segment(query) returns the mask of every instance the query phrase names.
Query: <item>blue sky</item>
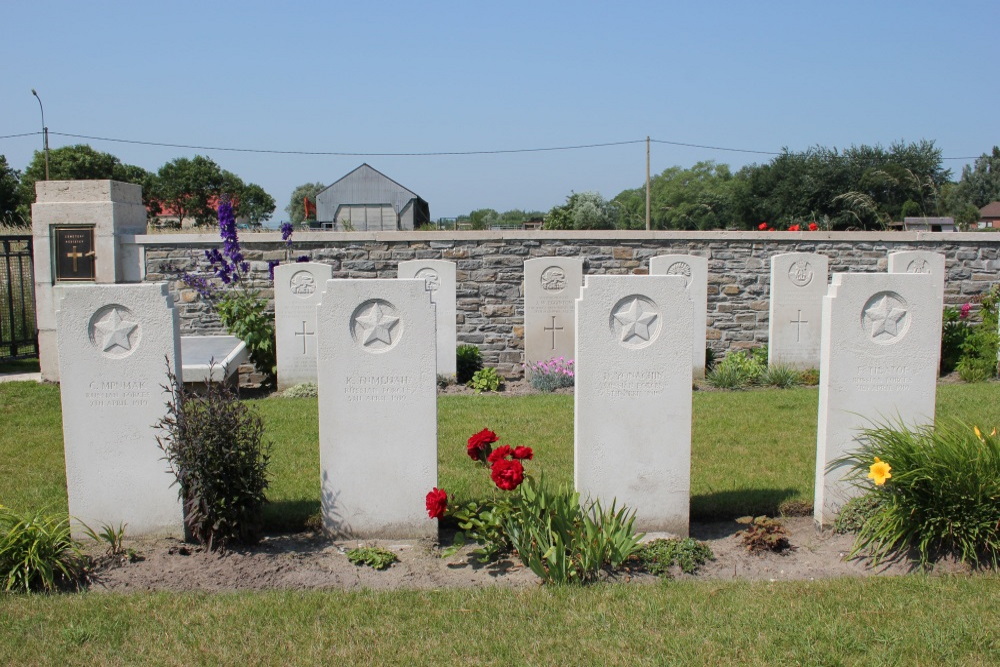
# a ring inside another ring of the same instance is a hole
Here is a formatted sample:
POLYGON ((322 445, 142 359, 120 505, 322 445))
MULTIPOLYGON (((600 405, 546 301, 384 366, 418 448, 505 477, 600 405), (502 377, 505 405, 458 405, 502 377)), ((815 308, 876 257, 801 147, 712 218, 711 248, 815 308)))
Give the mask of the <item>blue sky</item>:
MULTIPOLYGON (((0 7, 0 136, 40 131, 41 119, 32 88, 42 97, 52 148, 82 142, 153 171, 173 158, 203 153, 245 180, 262 185, 278 202, 275 220, 283 219, 292 188, 305 182, 331 183, 364 161, 427 199, 434 218, 459 215, 475 208, 547 210, 573 191, 597 190, 607 198, 644 182, 645 143, 580 150, 489 155, 392 157, 282 155, 159 147, 72 138, 57 133, 187 145, 291 151, 402 153, 509 150, 653 139, 760 151, 934 140, 946 157, 976 157, 999 143, 996 38, 1000 7, 996 0, 939 2, 582 2, 241 2, 67 2, 11 0, 0 7)), ((653 144, 652 172, 709 159, 739 167, 771 159, 766 155, 653 144)), ((26 167, 42 139, 36 136, 0 140, 0 151, 16 169, 26 167)), ((956 177, 968 160, 946 160, 956 177)))

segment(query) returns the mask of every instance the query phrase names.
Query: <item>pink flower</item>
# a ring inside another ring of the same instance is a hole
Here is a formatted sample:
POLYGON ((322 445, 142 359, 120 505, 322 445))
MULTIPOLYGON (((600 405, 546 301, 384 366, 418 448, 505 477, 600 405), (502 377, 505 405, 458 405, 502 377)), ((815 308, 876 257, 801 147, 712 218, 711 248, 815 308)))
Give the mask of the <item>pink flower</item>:
POLYGON ((967 302, 961 306, 959 315, 961 319, 965 319, 969 316, 971 309, 971 303, 967 302))

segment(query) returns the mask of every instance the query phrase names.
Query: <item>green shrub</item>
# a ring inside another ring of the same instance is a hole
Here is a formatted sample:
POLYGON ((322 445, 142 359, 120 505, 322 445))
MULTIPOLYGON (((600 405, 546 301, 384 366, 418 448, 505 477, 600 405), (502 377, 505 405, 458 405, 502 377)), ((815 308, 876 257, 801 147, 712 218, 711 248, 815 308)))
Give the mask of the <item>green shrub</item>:
POLYGON ((268 301, 253 291, 230 291, 220 297, 216 305, 216 310, 222 323, 230 334, 236 336, 245 342, 250 360, 259 372, 266 374, 271 382, 277 373, 274 315, 266 310, 268 301))
POLYGON ((203 391, 197 394, 186 390, 171 372, 169 376, 171 397, 167 405, 168 414, 156 425, 167 433, 157 439, 165 459, 176 478, 183 507, 185 527, 189 538, 213 548, 223 547, 230 542, 249 544, 259 539, 265 495, 270 444, 263 441, 264 426, 260 416, 237 398, 224 383, 209 382, 203 391))
POLYGON ((365 565, 377 570, 382 570, 386 569, 399 560, 395 553, 384 548, 375 546, 355 548, 347 551, 346 556, 351 563, 358 566, 365 565))
POLYGON ((861 449, 830 465, 849 465, 850 477, 865 490, 878 486, 884 502, 879 511, 865 521, 859 530, 854 552, 869 551, 876 562, 890 553, 915 547, 924 566, 940 554, 952 554, 964 562, 978 564, 983 558, 997 566, 1000 562, 1000 443, 995 429, 988 434, 961 422, 950 421, 914 429, 882 426, 864 430, 861 449), (889 470, 888 477, 880 477, 877 465, 889 470))
POLYGON ((86 559, 78 543, 71 538, 68 514, 47 515, 39 511, 21 514, 0 504, 0 581, 5 591, 26 592, 41 590, 51 591, 61 585, 76 585, 85 572, 86 559))
POLYGON ((499 390, 503 384, 503 379, 500 377, 495 368, 491 367, 487 367, 476 371, 468 384, 476 393, 489 392, 495 392, 499 390))
POLYGON ((819 380, 820 378, 818 369, 813 368, 800 371, 798 380, 800 384, 808 386, 815 386, 819 384, 819 380))
POLYGON ((479 349, 476 345, 468 344, 459 345, 456 352, 456 382, 460 384, 466 384, 472 379, 473 375, 483 367, 481 353, 479 349))
POLYGON ((998 349, 1000 349, 1000 332, 998 332, 998 299, 1000 299, 1000 286, 995 285, 988 294, 980 299, 979 321, 969 325, 969 331, 960 345, 961 355, 956 365, 956 369, 963 380, 972 382, 985 380, 997 376, 998 349))
POLYGON ((686 574, 693 574, 701 566, 710 560, 715 560, 714 554, 709 546, 692 538, 686 538, 658 539, 652 540, 639 546, 636 555, 638 560, 646 571, 659 576, 669 575, 669 567, 676 565, 686 574))
POLYGON ((750 351, 744 350, 731 351, 707 374, 706 379, 713 387, 725 389, 741 389, 758 382, 767 368, 767 347, 759 347, 750 351))
POLYGON ((874 489, 863 495, 850 499, 840 509, 833 526, 834 532, 838 534, 855 534, 860 532, 866 522, 882 510, 886 501, 886 496, 878 489, 874 489))
POLYGON ((958 362, 956 366, 956 370, 960 378, 965 382, 971 383, 989 381, 996 373, 996 361, 975 356, 963 356, 958 362))
POLYGON ((779 388, 790 388, 796 386, 800 380, 800 374, 790 366, 785 364, 771 365, 764 369, 759 378, 759 384, 779 388))
POLYGON ((944 307, 942 323, 940 374, 946 375, 954 371, 962 355, 962 348, 971 332, 971 328, 968 321, 968 308, 964 305, 962 310, 952 307, 944 307))
POLYGON ((310 398, 318 396, 318 388, 316 383, 307 382, 298 384, 297 384, 283 391, 281 396, 285 398, 310 398))

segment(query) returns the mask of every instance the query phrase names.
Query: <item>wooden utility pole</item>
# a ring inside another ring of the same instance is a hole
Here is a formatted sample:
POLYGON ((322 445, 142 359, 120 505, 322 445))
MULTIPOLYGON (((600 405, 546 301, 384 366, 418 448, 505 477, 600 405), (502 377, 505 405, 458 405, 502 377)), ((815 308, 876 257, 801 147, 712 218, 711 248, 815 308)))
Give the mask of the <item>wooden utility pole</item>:
POLYGON ((651 206, 650 185, 650 137, 647 135, 646 142, 646 191, 645 224, 646 231, 651 231, 651 215, 650 210, 651 206))

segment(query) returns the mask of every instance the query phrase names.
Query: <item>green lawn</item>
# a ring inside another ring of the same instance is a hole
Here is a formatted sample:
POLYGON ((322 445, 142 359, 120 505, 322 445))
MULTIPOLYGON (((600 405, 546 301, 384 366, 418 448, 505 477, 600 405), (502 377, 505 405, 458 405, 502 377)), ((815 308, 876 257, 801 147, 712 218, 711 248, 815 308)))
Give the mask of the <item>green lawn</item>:
MULTIPOLYGON (((365 663, 510 665, 515 664, 917 664, 1000 665, 1000 575, 956 577, 923 576, 795 582, 694 581, 642 586, 601 585, 585 587, 378 592, 281 592, 209 594, 144 594, 0 595, 0 664, 294 664, 365 663)), ((735 516, 752 511, 773 511, 782 499, 812 500, 816 389, 697 393, 694 398, 692 512, 695 517, 735 516)), ((485 475, 473 467, 463 452, 467 436, 486 426, 498 432, 507 443, 533 446, 537 454, 533 464, 555 482, 572 480, 572 395, 510 397, 452 396, 439 398, 439 472, 441 485, 466 499, 489 491, 485 475)), ((66 508, 58 388, 30 383, 0 383, 0 502, 19 508, 66 508)), ((294 528, 319 507, 316 399, 266 399, 255 402, 275 443, 270 528, 294 528)), ((938 414, 991 426, 1000 423, 1000 384, 942 386, 938 393, 938 414)))

